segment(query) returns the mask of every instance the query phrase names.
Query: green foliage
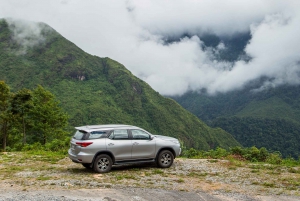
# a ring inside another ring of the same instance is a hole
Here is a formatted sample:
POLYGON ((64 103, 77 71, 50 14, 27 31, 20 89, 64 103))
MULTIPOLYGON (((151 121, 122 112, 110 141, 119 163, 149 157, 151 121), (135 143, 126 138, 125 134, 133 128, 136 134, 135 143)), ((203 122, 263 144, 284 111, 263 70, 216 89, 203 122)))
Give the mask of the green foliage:
MULTIPOLYGON (((44 28, 42 32, 45 39, 43 43, 28 49, 26 53, 21 55, 14 54, 18 48, 12 38, 11 33, 5 20, 0 20, 0 79, 6 81, 15 92, 23 88, 33 89, 38 85, 42 86, 56 96, 60 103, 55 104, 61 107, 69 116, 69 123, 71 128, 75 126, 99 124, 115 124, 119 123, 136 125, 148 130, 154 134, 162 134, 177 137, 189 148, 208 150, 218 147, 227 148, 240 145, 230 134, 221 129, 212 129, 193 115, 184 109, 172 99, 163 97, 155 91, 146 83, 134 76, 121 64, 109 58, 101 58, 87 54, 49 27, 44 28)), ((38 141, 44 144, 52 140, 50 136, 57 138, 65 133, 50 130, 51 126, 42 122, 33 124, 29 123, 29 118, 23 118, 28 124, 26 128, 26 134, 34 130, 34 135, 26 139, 30 141, 38 141)), ((49 115, 50 119, 60 119, 59 115, 43 112, 49 108, 46 104, 42 104, 43 96, 48 97, 47 93, 40 92, 40 96, 34 92, 36 98, 31 99, 36 109, 32 109, 32 114, 37 116, 42 120, 48 119, 45 115, 49 115), (36 104, 41 104, 38 108, 36 104)))
POLYGON ((68 117, 66 113, 62 111, 58 104, 60 104, 55 99, 54 95, 50 92, 46 90, 41 86, 38 86, 33 92, 33 96, 32 103, 33 101, 33 106, 30 110, 29 114, 35 118, 34 124, 33 122, 32 126, 32 132, 36 134, 32 137, 36 140, 33 141, 39 141, 43 144, 54 139, 60 139, 64 138, 67 134, 67 132, 63 130, 67 125, 68 117))
POLYGON ((184 151, 182 155, 185 157, 189 158, 193 158, 198 156, 198 155, 201 153, 193 148, 189 148, 191 149, 184 151))
POLYGON ((62 142, 59 140, 64 140, 69 133, 65 131, 68 121, 68 116, 61 109, 55 99, 54 95, 39 85, 33 92, 27 89, 22 89, 14 94, 10 94, 8 86, 2 81, 0 83, 0 88, 3 95, 4 91, 7 95, 5 102, 5 108, 4 105, 4 94, 2 97, 2 109, 6 109, 1 111, 0 115, 2 144, 3 150, 11 151, 12 150, 29 150, 35 148, 41 149, 41 144, 45 145, 45 150, 57 151, 66 146, 66 142, 62 142), (7 142, 9 143, 9 147, 6 148, 7 142), (25 128, 27 128, 26 133, 28 135, 25 135, 25 128))
POLYGON ((282 157, 280 153, 278 152, 274 152, 276 153, 271 153, 267 159, 266 158, 266 162, 269 162, 267 163, 278 165, 282 163, 282 157))
POLYGON ((10 110, 9 111, 10 101, 11 95, 10 90, 8 86, 4 81, 0 81, 0 139, 2 139, 2 149, 5 150, 6 150, 6 143, 8 135, 8 130, 9 130, 12 119, 12 116, 10 110))
POLYGON ((228 150, 219 147, 215 149, 213 149, 206 151, 199 151, 193 148, 191 148, 183 152, 182 156, 188 158, 198 158, 221 159, 229 159, 230 161, 235 160, 239 160, 253 162, 264 162, 275 165, 284 165, 290 167, 296 166, 300 164, 300 159, 297 160, 291 157, 284 159, 283 160, 282 156, 280 152, 272 152, 268 151, 265 147, 263 147, 259 149, 258 148, 254 146, 249 148, 244 148, 237 146, 238 147, 233 147, 228 150))
POLYGON ((232 117, 230 118, 220 118, 216 119, 212 125, 222 128, 233 135, 242 145, 246 147, 250 147, 254 145, 258 147, 265 147, 270 150, 275 151, 280 150, 280 151, 284 157, 293 156, 291 157, 297 158, 300 154, 300 145, 296 142, 300 141, 300 127, 298 124, 282 119, 265 119, 249 117, 240 118, 236 117, 232 117))

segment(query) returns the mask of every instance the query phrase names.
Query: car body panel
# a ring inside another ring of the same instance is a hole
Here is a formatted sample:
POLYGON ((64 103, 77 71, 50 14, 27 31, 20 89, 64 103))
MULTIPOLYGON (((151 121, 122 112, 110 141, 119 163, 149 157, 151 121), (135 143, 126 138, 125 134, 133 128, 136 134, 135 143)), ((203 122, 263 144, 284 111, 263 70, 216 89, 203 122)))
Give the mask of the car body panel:
POLYGON ((132 140, 132 159, 139 159, 154 158, 156 153, 156 140, 151 140, 147 139, 149 140, 132 140))
POLYGON ((115 160, 129 160, 133 157, 131 156, 132 146, 132 140, 115 140, 107 139, 107 150, 111 152, 114 156, 115 160))

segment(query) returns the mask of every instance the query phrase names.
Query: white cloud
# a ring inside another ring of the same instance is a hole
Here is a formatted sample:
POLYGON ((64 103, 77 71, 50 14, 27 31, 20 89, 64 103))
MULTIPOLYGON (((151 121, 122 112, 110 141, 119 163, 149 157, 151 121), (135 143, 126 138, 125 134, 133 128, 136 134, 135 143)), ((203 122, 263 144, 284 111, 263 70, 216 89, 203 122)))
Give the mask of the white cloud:
POLYGON ((17 20, 9 18, 6 19, 6 20, 12 33, 12 38, 20 47, 16 50, 15 54, 24 54, 27 52, 28 48, 44 43, 45 39, 41 33, 42 29, 46 29, 46 28, 45 24, 32 22, 31 21, 17 20))
POLYGON ((205 87, 209 93, 224 92, 241 88, 250 81, 263 77, 271 78, 263 87, 270 86, 274 87, 281 84, 299 84, 299 71, 300 40, 298 36, 300 32, 300 2, 296 0, 255 0, 251 1, 231 0, 224 1, 220 0, 130 0, 126 1, 114 0, 91 0, 87 1, 81 0, 21 0, 1 0, 0 5, 0 18, 9 17, 47 23, 65 37, 89 53, 103 57, 109 57, 118 61, 123 64, 136 75, 146 81, 156 90, 165 95, 179 95, 189 90, 199 90, 205 87), (209 49, 205 50, 201 48, 202 42, 198 34, 209 31, 221 35, 231 35, 237 32, 251 31, 252 39, 245 49, 246 53, 252 57, 251 62, 239 61, 232 63, 215 61, 211 55, 212 51, 219 51, 227 48, 225 44, 220 43, 215 50, 209 49), (163 39, 167 37, 177 37, 187 33, 194 36, 190 38, 182 38, 176 42, 169 44, 165 44, 163 39))

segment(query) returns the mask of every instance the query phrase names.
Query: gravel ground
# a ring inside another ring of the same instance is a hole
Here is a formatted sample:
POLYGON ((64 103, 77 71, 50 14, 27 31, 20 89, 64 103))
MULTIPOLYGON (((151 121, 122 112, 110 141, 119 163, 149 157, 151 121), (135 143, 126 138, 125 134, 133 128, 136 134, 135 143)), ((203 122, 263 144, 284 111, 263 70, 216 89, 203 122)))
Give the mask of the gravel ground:
POLYGON ((260 200, 269 201, 300 201, 300 173, 299 168, 288 168, 275 166, 255 164, 250 164, 242 162, 234 162, 226 160, 188 159, 177 158, 173 165, 167 169, 161 169, 157 168, 152 164, 142 164, 118 166, 113 167, 112 171, 106 174, 97 174, 90 170, 83 167, 79 164, 72 163, 68 158, 64 158, 50 161, 46 156, 30 156, 19 154, 7 153, 9 154, 0 154, 0 201, 6 200, 87 200, 126 201, 130 200, 134 201, 155 200, 167 201, 171 200, 206 201, 214 200, 235 201, 256 201, 260 200))

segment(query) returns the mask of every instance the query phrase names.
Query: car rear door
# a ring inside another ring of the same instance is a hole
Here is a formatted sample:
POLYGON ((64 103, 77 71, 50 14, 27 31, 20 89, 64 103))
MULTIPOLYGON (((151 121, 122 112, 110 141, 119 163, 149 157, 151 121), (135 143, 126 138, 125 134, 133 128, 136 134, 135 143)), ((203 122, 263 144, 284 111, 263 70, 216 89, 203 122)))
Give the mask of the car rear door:
POLYGON ((132 141, 129 137, 129 135, 127 129, 116 129, 114 130, 113 130, 109 137, 106 141, 106 146, 108 151, 109 150, 114 156, 116 161, 125 160, 130 160, 131 158, 132 145, 132 141))

